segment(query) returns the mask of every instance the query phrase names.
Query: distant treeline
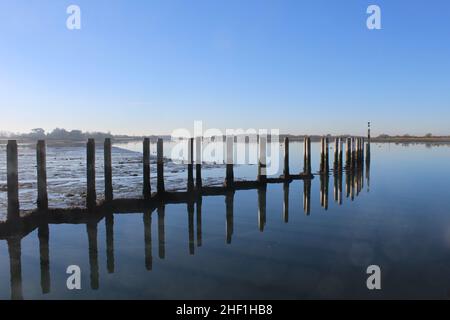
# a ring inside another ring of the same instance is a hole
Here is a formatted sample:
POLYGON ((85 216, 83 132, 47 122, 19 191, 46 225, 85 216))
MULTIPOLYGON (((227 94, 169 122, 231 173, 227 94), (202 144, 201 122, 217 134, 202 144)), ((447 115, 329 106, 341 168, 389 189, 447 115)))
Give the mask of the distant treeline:
MULTIPOLYGON (((43 128, 36 128, 27 133, 12 133, 0 131, 0 140, 13 139, 25 141, 47 140, 56 141, 71 141, 78 142, 85 141, 90 138, 100 141, 106 138, 110 138, 116 141, 130 141, 143 139, 145 136, 115 135, 110 133, 98 132, 84 132, 80 130, 68 130, 61 128, 57 128, 47 133, 43 128)), ((450 136, 435 136, 430 133, 423 136, 416 136, 407 134, 403 135, 398 135, 392 136, 387 134, 383 134, 371 137, 371 142, 450 142, 450 136)), ((294 141, 302 141, 306 135, 300 135, 280 134, 279 140, 283 141, 285 137, 289 137, 289 140, 294 141)), ((148 137, 153 141, 160 137, 166 140, 172 139, 170 136, 157 136, 153 135, 148 137)), ((344 134, 340 135, 327 135, 330 141, 337 137, 349 137, 349 134, 344 134)), ((320 141, 322 135, 309 135, 312 141, 320 141)), ((256 135, 242 134, 247 138, 245 140, 256 139, 256 135)), ((221 139, 218 137, 213 138, 205 138, 205 140, 214 140, 221 139)), ((269 141, 272 139, 269 135, 269 141)))
MULTIPOLYGON (((84 132, 80 130, 68 130, 61 128, 57 128, 48 133, 44 129, 40 128, 36 128, 27 133, 20 133, 0 132, 0 139, 14 139, 26 141, 44 140, 67 141, 84 141, 90 138, 97 140, 103 140, 106 138, 110 138, 116 140, 131 140, 144 139, 140 136, 118 135, 114 135, 109 132, 106 133, 102 132, 84 132)), ((156 135, 149 138, 157 139, 156 135)))

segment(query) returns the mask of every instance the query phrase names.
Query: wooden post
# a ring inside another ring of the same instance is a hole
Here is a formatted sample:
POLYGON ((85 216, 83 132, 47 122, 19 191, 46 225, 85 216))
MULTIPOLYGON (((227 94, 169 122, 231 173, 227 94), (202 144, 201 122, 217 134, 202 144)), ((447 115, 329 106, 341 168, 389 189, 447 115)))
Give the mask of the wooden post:
POLYGON ((109 138, 105 138, 104 145, 104 172, 105 194, 105 202, 109 202, 113 200, 113 196, 112 175, 112 166, 111 145, 111 139, 109 138))
POLYGON ((188 192, 192 192, 194 189, 193 167, 193 163, 194 143, 194 139, 192 138, 191 137, 188 141, 188 173, 187 190, 188 192))
POLYGON ((349 170, 351 166, 351 158, 352 146, 352 142, 350 137, 348 137, 346 143, 346 166, 349 170))
POLYGON ((304 173, 309 174, 311 174, 311 142, 310 137, 305 137, 304 140, 304 173))
POLYGON ((46 146, 44 140, 38 140, 36 148, 37 172, 37 184, 38 192, 37 205, 39 210, 44 210, 48 209, 48 202, 47 183, 46 160, 46 146))
POLYGON ((285 137, 284 142, 284 170, 283 175, 285 179, 289 179, 290 175, 289 168, 289 138, 287 137, 285 137))
POLYGON ((258 172, 258 178, 257 178, 260 183, 266 183, 267 174, 266 167, 266 154, 267 140, 267 136, 260 136, 259 139, 259 151, 258 172))
POLYGON ((147 200, 151 198, 151 193, 150 172, 150 139, 148 138, 144 138, 143 143, 143 198, 147 200))
POLYGON ((334 171, 337 171, 339 168, 339 137, 337 137, 335 138, 334 155, 334 171))
POLYGON ((339 153, 338 168, 341 172, 342 169, 343 163, 343 142, 341 136, 339 139, 339 153))
POLYGON ((201 173, 202 161, 202 137, 198 136, 197 138, 196 136, 196 189, 201 191, 202 187, 202 177, 201 173))
POLYGON ((328 175, 329 167, 329 138, 327 137, 325 137, 325 171, 328 175))
POLYGON ((233 154, 234 154, 233 150, 234 136, 227 136, 226 139, 226 175, 225 186, 228 188, 232 188, 234 184, 233 160, 233 154))
POLYGON ((157 193, 161 195, 165 193, 164 180, 164 168, 163 147, 163 140, 160 138, 158 138, 157 143, 157 193))
POLYGON ((14 220, 20 218, 19 207, 19 193, 18 170, 18 149, 16 140, 9 140, 7 146, 7 189, 8 199, 7 220, 14 220))
POLYGON ((87 208, 90 209, 94 208, 96 204, 96 196, 95 173, 95 139, 88 139, 87 148, 87 200, 86 198, 87 204, 87 208))

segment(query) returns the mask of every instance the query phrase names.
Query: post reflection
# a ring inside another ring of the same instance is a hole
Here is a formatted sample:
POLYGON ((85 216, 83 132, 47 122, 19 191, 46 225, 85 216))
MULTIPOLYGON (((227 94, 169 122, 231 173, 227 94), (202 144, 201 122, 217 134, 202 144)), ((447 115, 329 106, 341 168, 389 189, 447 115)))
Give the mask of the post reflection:
POLYGON ((152 214, 150 210, 146 210, 148 211, 145 211, 143 216, 144 228, 144 248, 145 254, 145 267, 148 271, 152 270, 153 259, 152 254, 152 236, 151 234, 152 214))
POLYGON ((98 258, 97 235, 97 222, 92 221, 87 223, 88 244, 89 250, 89 254, 90 276, 90 283, 91 289, 96 290, 99 288, 99 269, 98 258))
POLYGON ((12 237, 7 239, 7 243, 9 255, 10 263, 10 276, 11 300, 23 300, 22 283, 22 276, 21 253, 21 237, 12 237))
POLYGON ((162 204, 157 208, 158 220, 158 245, 159 249, 158 253, 160 259, 165 259, 165 220, 164 222, 165 216, 165 206, 166 205, 162 204))
POLYGON ((267 187, 268 186, 264 185, 259 188, 258 189, 258 227, 261 232, 263 231, 266 223, 266 199, 267 187))
POLYGON ((326 210, 328 210, 329 187, 329 174, 327 173, 320 175, 320 194, 321 206, 326 210))
POLYGON ((194 255, 195 242, 194 237, 194 204, 191 200, 187 205, 188 217, 188 225, 189 245, 189 254, 194 255))
POLYGON ((286 223, 288 223, 289 219, 289 182, 287 182, 283 184, 283 196, 284 194, 283 201, 283 221, 286 223))
POLYGON ((197 221, 197 246, 200 247, 202 246, 202 199, 200 196, 197 200, 196 205, 196 211, 197 217, 196 215, 197 221))
POLYGON ((234 191, 229 191, 231 192, 227 192, 225 199, 226 205, 226 243, 229 244, 231 243, 233 232, 233 227, 234 223, 233 219, 234 201, 234 191))
POLYGON ((41 281, 41 285, 42 293, 45 294, 50 292, 50 271, 49 248, 49 227, 47 223, 45 223, 38 227, 39 250, 40 252, 40 263, 41 281))
POLYGON ((303 206, 304 212, 307 216, 308 215, 310 214, 311 206, 311 180, 307 179, 309 180, 304 180, 303 183, 304 188, 303 189, 303 206))
POLYGON ((112 213, 108 213, 105 218, 106 240, 106 250, 107 268, 107 272, 110 273, 114 273, 115 269, 114 254, 114 217, 112 213))

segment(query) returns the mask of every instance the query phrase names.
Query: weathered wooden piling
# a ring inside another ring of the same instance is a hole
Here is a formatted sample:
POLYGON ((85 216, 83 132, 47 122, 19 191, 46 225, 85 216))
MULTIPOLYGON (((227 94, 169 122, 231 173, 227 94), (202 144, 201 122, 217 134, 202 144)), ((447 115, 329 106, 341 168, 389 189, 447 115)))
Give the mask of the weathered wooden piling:
POLYGON ((187 191, 191 193, 194 189, 193 167, 193 163, 194 145, 194 139, 189 137, 188 142, 188 168, 187 187, 187 191))
POLYGON ((233 147, 234 141, 234 137, 232 136, 227 136, 226 139, 226 175, 225 186, 228 188, 232 188, 234 185, 234 181, 233 162, 233 157, 234 153, 233 151, 234 145, 233 147))
POLYGON ((46 146, 44 140, 40 140, 37 142, 36 149, 37 171, 37 190, 38 188, 37 206, 39 210, 44 210, 48 209, 48 199, 47 182, 46 159, 46 146))
POLYGON ((350 137, 348 137, 346 141, 346 165, 347 169, 350 169, 352 161, 352 141, 350 137))
POLYGON ((266 183, 267 179, 266 162, 266 155, 267 149, 266 151, 267 145, 267 137, 265 136, 260 136, 259 139, 259 152, 258 169, 258 173, 257 180, 261 183, 266 183))
POLYGON ((50 271, 49 248, 49 227, 47 223, 45 223, 38 227, 39 250, 40 252, 40 265, 41 281, 41 285, 42 293, 45 294, 50 292, 50 271))
POLYGON ((343 164, 343 144, 342 137, 339 137, 339 143, 338 160, 338 169, 341 170, 342 170, 343 164))
POLYGON ((151 192, 150 171, 150 139, 148 138, 144 138, 143 143, 143 198, 147 200, 151 198, 151 192))
POLYGON ((333 166, 335 171, 337 171, 339 168, 339 137, 337 137, 335 138, 334 151, 334 166, 333 166))
POLYGON ((93 209, 96 205, 96 193, 95 170, 95 139, 88 139, 87 146, 87 193, 86 204, 88 209, 93 209))
POLYGON ((162 195, 165 193, 164 178, 164 166, 163 145, 163 139, 159 138, 158 137, 157 144, 157 190, 158 194, 162 195))
POLYGON ((310 137, 305 137, 304 140, 304 168, 303 170, 305 174, 311 174, 311 141, 310 137))
POLYGON ((14 220, 20 218, 19 207, 19 193, 18 170, 18 149, 16 140, 9 140, 7 144, 7 191, 8 199, 7 220, 14 220))
POLYGON ((290 177, 289 162, 289 138, 287 137, 285 137, 284 142, 284 168, 283 175, 285 179, 288 179, 290 177))
POLYGON ((322 137, 321 140, 321 155, 320 172, 323 173, 328 173, 329 167, 329 144, 328 137, 322 137))
POLYGON ((198 136, 197 138, 196 136, 196 189, 201 191, 202 187, 202 176, 201 172, 202 164, 202 137, 198 136))
POLYGON ((109 138, 105 138, 104 143, 104 172, 105 194, 105 202, 109 202, 113 200, 113 196, 112 175, 112 165, 111 144, 111 139, 109 138))

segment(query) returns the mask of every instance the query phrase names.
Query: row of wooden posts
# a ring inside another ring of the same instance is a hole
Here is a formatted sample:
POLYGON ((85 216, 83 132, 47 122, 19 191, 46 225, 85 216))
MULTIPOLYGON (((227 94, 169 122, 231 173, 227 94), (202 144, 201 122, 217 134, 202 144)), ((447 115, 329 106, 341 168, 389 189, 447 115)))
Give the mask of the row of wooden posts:
MULTIPOLYGON (((295 179, 312 179, 311 164, 311 137, 304 137, 304 165, 303 172, 298 175, 291 174, 289 167, 289 137, 284 138, 284 164, 283 175, 279 178, 268 178, 266 174, 266 160, 267 138, 260 136, 259 140, 259 155, 257 181, 251 182, 256 186, 274 182, 283 182, 295 179)), ((13 220, 20 217, 19 208, 18 153, 17 141, 9 140, 7 146, 7 179, 8 201, 8 220, 13 220)), ((202 144, 202 138, 197 136, 196 141, 195 181, 194 185, 194 138, 188 139, 187 194, 201 194, 202 190, 201 158, 202 144)), ((37 170, 37 204, 38 210, 48 210, 48 203, 46 159, 46 144, 44 140, 38 140, 36 148, 37 170)), ((95 139, 89 139, 87 143, 87 182, 86 203, 87 209, 94 209, 97 204, 97 198, 95 178, 95 139)), ((364 138, 347 137, 345 150, 346 158, 345 169, 352 170, 364 161, 364 138)), ((105 202, 113 201, 111 138, 106 138, 104 142, 104 166, 105 202)), ((152 193, 150 181, 150 139, 146 137, 143 141, 143 198, 147 200, 152 199, 152 193)), ((233 189, 236 183, 234 178, 233 151, 234 136, 227 136, 226 141, 226 175, 224 189, 233 189)), ((166 193, 164 182, 164 172, 163 139, 157 139, 157 195, 162 196, 166 193)), ((324 136, 321 140, 321 157, 319 174, 328 174, 330 170, 329 165, 329 138, 324 136)), ((337 137, 335 140, 334 171, 343 170, 343 138, 337 137)), ((370 158, 370 140, 366 149, 366 158, 370 158)))

